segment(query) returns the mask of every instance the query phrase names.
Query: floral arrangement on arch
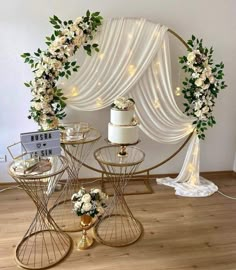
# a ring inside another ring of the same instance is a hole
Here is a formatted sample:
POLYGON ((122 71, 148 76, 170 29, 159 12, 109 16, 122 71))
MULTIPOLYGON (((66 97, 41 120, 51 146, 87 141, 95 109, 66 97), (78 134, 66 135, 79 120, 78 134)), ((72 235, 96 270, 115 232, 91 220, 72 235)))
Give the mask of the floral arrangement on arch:
POLYGON ((132 98, 125 97, 121 96, 120 96, 116 98, 112 104, 111 107, 119 110, 129 110, 134 108, 135 102, 132 98))
POLYGON ((186 114, 195 117, 193 124, 196 128, 196 131, 200 139, 204 139, 205 135, 204 133, 207 129, 208 126, 212 127, 216 123, 215 119, 213 115, 213 108, 215 105, 215 99, 217 98, 219 91, 227 87, 223 79, 224 75, 223 71, 224 65, 222 62, 218 64, 214 65, 212 57, 214 51, 212 47, 209 49, 203 46, 202 39, 197 39, 193 34, 191 39, 187 41, 189 54, 186 56, 179 57, 179 62, 183 65, 182 69, 190 76, 185 78, 183 82, 183 87, 182 92, 188 103, 184 103, 185 109, 186 114))
POLYGON ((56 129, 59 125, 59 120, 63 119, 66 115, 64 111, 66 104, 66 98, 63 94, 63 90, 57 87, 57 82, 61 77, 65 77, 68 79, 72 74, 74 72, 78 71, 79 66, 76 61, 69 61, 70 57, 74 55, 77 50, 82 46, 89 56, 90 54, 91 56, 92 50, 99 51, 97 43, 91 43, 94 34, 99 26, 101 25, 102 19, 99 12, 91 13, 87 11, 86 15, 82 17, 78 17, 75 21, 69 20, 63 22, 55 15, 49 19, 54 28, 54 33, 50 36, 46 37, 46 43, 48 47, 46 50, 39 49, 31 55, 30 53, 24 53, 20 56, 25 59, 24 62, 30 65, 34 75, 34 79, 31 81, 24 84, 31 89, 32 96, 29 119, 33 118, 38 123, 42 130, 56 129))
POLYGON ((103 208, 107 207, 106 206, 106 202, 108 198, 108 195, 104 193, 99 189, 91 189, 88 192, 85 188, 81 188, 78 192, 79 193, 74 193, 71 198, 72 202, 74 203, 74 207, 73 210, 78 216, 87 215, 93 217, 94 217, 103 211, 103 208))

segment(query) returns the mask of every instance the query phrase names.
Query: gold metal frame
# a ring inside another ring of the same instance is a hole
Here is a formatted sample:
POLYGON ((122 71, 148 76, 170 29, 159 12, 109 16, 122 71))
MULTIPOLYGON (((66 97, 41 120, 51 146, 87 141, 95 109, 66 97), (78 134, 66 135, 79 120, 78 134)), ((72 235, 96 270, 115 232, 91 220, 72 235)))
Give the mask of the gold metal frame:
POLYGON ((29 196, 35 204, 37 211, 35 216, 29 228, 16 248, 15 255, 15 259, 18 265, 27 269, 45 269, 57 264, 65 258, 70 252, 72 245, 72 240, 67 234, 61 231, 51 216, 48 210, 48 205, 51 193, 48 188, 50 184, 54 185, 60 180, 62 175, 68 166, 68 162, 64 156, 52 157, 52 167, 51 171, 36 175, 18 175, 13 171, 14 162, 11 163, 9 167, 9 175, 15 179, 15 180, 29 196))
POLYGON ((119 146, 106 146, 98 149, 94 152, 94 156, 105 173, 108 179, 112 184, 114 191, 113 197, 111 197, 108 205, 103 215, 98 220, 95 225, 95 229, 94 230, 97 241, 105 245, 116 247, 127 246, 137 241, 141 236, 143 232, 143 228, 140 222, 134 217, 125 200, 124 193, 125 188, 129 180, 138 167, 144 159, 145 153, 141 150, 132 146, 127 147, 128 156, 120 157, 117 154, 120 148, 119 146), (109 160, 114 159, 112 162, 109 160))
MULTIPOLYGON (((186 139, 180 147, 171 155, 162 161, 155 165, 151 167, 149 167, 143 170, 135 172, 134 175, 142 174, 145 173, 147 174, 146 179, 144 182, 148 190, 149 191, 140 193, 138 194, 148 194, 153 193, 153 191, 150 185, 149 180, 149 176, 151 171, 161 166, 166 163, 177 155, 184 147, 188 142, 192 136, 193 135, 193 131, 186 139)), ((186 48, 187 49, 189 48, 188 45, 183 38, 179 35, 173 30, 172 29, 168 29, 168 32, 178 39, 186 48)), ((82 165, 86 168, 96 172, 101 173, 102 177, 101 176, 102 182, 102 188, 104 185, 103 181, 104 179, 104 171, 93 167, 85 163, 82 165)), ((135 194, 136 195, 138 193, 131 193, 126 195, 131 195, 135 194)))
MULTIPOLYGON (((68 162, 68 168, 67 172, 68 174, 68 178, 59 196, 56 200, 53 206, 49 211, 52 216, 60 228, 65 232, 75 232, 83 230, 76 214, 72 212, 73 206, 71 199, 72 195, 77 192, 81 188, 81 184, 79 180, 79 175, 80 169, 83 164, 97 141, 101 138, 101 134, 98 130, 94 128, 90 128, 85 137, 77 141, 68 141, 62 140, 61 144, 68 162)), ((92 220, 95 221, 96 219, 92 220)))

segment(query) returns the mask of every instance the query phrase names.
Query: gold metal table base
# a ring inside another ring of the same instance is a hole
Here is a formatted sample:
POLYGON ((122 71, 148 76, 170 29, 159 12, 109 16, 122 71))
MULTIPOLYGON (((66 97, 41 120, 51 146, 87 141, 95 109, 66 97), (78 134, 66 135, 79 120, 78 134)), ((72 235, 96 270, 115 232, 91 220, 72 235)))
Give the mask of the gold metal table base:
POLYGON ((103 170, 104 170, 108 180, 112 184, 114 192, 113 198, 112 196, 104 213, 100 218, 95 225, 95 237, 97 241, 103 244, 114 247, 126 246, 132 244, 138 240, 143 233, 143 229, 141 224, 133 215, 126 202, 124 195, 124 191, 129 181, 141 162, 143 161, 145 155, 141 150, 135 147, 127 147, 126 150, 127 154, 120 156, 120 146, 105 146, 107 147, 102 147, 96 150, 94 154, 95 158, 99 163, 103 170))
POLYGON ((60 228, 65 232, 76 232, 82 230, 80 223, 76 214, 72 212, 73 206, 71 199, 72 195, 78 192, 81 187, 81 184, 79 180, 79 175, 80 169, 84 162, 87 158, 96 142, 100 139, 101 135, 96 129, 90 127, 89 131, 84 134, 83 138, 77 141, 72 141, 64 139, 61 142, 61 144, 68 162, 69 167, 67 171, 68 175, 68 179, 54 205, 49 211, 52 216, 60 228))
POLYGON ((16 247, 15 259, 17 264, 22 267, 28 269, 45 269, 53 266, 57 264, 63 260, 69 253, 71 249, 72 245, 72 241, 70 237, 66 234, 60 231, 50 230, 42 230, 31 234, 22 239, 20 243, 16 247))
POLYGON ((65 157, 60 156, 58 157, 51 157, 50 159, 52 167, 49 171, 37 174, 17 174, 14 170, 14 161, 9 168, 9 173, 31 198, 36 207, 37 211, 36 215, 24 236, 16 248, 15 259, 17 264, 22 267, 28 269, 45 269, 54 266, 63 260, 69 253, 72 246, 72 239, 58 227, 48 210, 48 205, 52 192, 51 187, 56 185, 61 178, 62 175, 68 166, 67 161, 65 157))
POLYGON ((118 247, 127 246, 136 242, 141 236, 143 232, 143 228, 141 223, 136 219, 127 215, 113 214, 115 215, 105 216, 95 225, 94 230, 95 239, 100 243, 109 246, 114 247, 118 247))

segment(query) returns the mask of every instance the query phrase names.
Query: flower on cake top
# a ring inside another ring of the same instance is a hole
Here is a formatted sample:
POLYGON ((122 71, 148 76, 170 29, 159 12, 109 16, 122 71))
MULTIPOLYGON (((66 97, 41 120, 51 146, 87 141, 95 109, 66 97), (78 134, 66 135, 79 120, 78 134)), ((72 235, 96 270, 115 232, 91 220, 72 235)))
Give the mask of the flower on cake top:
POLYGON ((134 108, 135 102, 132 98, 124 97, 120 96, 116 98, 112 104, 112 108, 115 108, 121 110, 129 110, 134 108))
POLYGON ((85 188, 81 188, 78 192, 79 193, 74 193, 71 198, 71 199, 74 204, 74 206, 73 211, 79 216, 83 215, 85 214, 90 216, 93 217, 101 213, 106 206, 106 200, 108 199, 108 195, 104 193, 99 189, 90 189, 92 190, 88 191, 87 192, 85 188))

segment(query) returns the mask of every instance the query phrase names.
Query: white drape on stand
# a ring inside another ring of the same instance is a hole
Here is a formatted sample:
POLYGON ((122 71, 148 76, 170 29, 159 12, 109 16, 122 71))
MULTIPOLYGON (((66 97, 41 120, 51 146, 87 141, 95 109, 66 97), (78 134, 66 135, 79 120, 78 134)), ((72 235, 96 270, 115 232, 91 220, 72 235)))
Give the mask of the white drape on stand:
MULTIPOLYGON (((65 82, 63 86, 65 94, 68 98, 67 105, 75 110, 91 111, 96 110, 110 106, 113 101, 117 96, 126 95, 130 95, 135 99, 136 105, 136 113, 141 122, 140 128, 152 139, 158 142, 165 143, 177 143, 193 131, 192 123, 193 119, 182 113, 176 104, 173 93, 171 79, 171 68, 167 28, 142 19, 112 19, 104 23, 100 32, 96 38, 100 48, 100 53, 86 58, 78 73, 69 82, 65 82), (78 87, 77 93, 74 89, 74 86, 78 87)), ((193 134, 188 148, 186 157, 181 171, 176 179, 164 178, 166 179, 156 179, 158 183, 164 184, 175 187, 176 194, 184 196, 193 196, 197 197, 208 196, 215 192, 217 188, 212 182, 199 178, 199 150, 199 141, 196 134, 193 134)))

